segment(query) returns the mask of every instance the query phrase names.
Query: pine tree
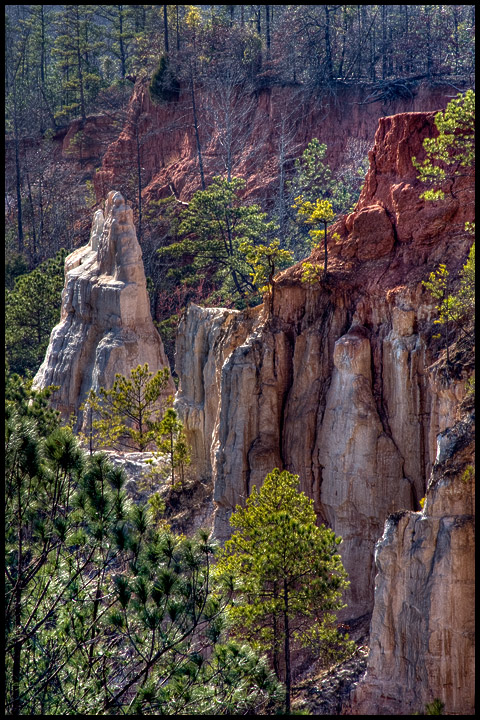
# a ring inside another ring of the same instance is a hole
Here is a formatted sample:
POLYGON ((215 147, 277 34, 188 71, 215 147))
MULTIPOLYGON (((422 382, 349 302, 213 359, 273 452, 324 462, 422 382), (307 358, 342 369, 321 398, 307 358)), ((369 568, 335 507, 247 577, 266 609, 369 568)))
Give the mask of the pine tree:
POLYGON ((33 271, 15 278, 13 290, 6 289, 5 306, 6 328, 5 332, 6 354, 11 371, 23 375, 37 371, 45 355, 51 331, 60 318, 61 294, 64 282, 64 261, 67 251, 61 250, 54 259, 43 262, 33 271))
POLYGON ((98 29, 93 19, 95 6, 66 5, 63 10, 59 10, 57 16, 57 34, 53 50, 60 78, 62 93, 62 99, 61 108, 55 114, 56 119, 68 119, 79 115, 85 121, 90 100, 95 97, 101 84, 100 74, 95 59, 99 49, 104 42, 98 37, 98 29))
POLYGON ((102 446, 111 447, 119 446, 144 451, 155 443, 163 411, 162 394, 168 384, 169 372, 167 367, 154 373, 149 371, 148 364, 146 363, 131 370, 129 378, 117 373, 112 388, 108 389, 101 387, 98 392, 90 390, 84 409, 98 417, 92 423, 92 430, 96 433, 98 441, 102 446))
POLYGON ((341 539, 323 525, 318 528, 312 501, 298 490, 298 476, 275 468, 266 478, 260 490, 254 487, 244 508, 237 507, 230 520, 234 533, 227 542, 217 567, 217 574, 235 590, 235 601, 229 613, 236 635, 246 638, 255 645, 269 647, 276 676, 280 677, 280 666, 283 661, 286 687, 285 713, 290 713, 291 683, 291 652, 294 645, 304 646, 313 644, 323 657, 338 657, 351 650, 351 644, 339 638, 335 623, 335 613, 343 607, 341 596, 348 583, 346 574, 337 551, 341 539))
POLYGON ((298 196, 295 200, 293 207, 297 210, 297 215, 300 221, 308 225, 318 225, 323 224, 323 229, 314 228, 308 232, 313 242, 313 248, 317 247, 318 243, 323 239, 324 247, 324 257, 323 280, 327 277, 328 256, 327 239, 327 229, 328 223, 334 219, 334 213, 330 201, 317 199, 314 203, 304 200, 303 196, 298 196))
POLYGON ((156 436, 157 454, 167 456, 170 467, 172 487, 175 487, 175 470, 178 469, 180 474, 180 484, 183 485, 184 481, 184 472, 185 468, 190 462, 190 456, 183 425, 176 411, 173 407, 167 408, 163 417, 159 424, 156 436))
POLYGON ((184 258, 185 263, 182 267, 182 273, 185 280, 185 272, 192 271, 191 281, 198 280, 199 276, 208 276, 215 281, 223 297, 223 301, 232 295, 236 296, 238 303, 244 305, 250 295, 257 292, 258 288, 252 279, 253 267, 240 247, 242 243, 254 246, 274 231, 274 224, 266 221, 266 213, 262 213, 259 206, 255 204, 249 205, 243 204, 238 194, 246 186, 243 179, 234 177, 230 182, 216 175, 208 188, 197 192, 182 213, 182 221, 179 228, 182 238, 178 241, 158 251, 163 258, 169 256, 184 258))
POLYGON ((122 469, 112 467, 103 453, 85 457, 69 430, 59 427, 54 415, 44 410, 45 393, 35 393, 17 378, 7 380, 5 463, 5 618, 6 714, 27 715, 169 714, 255 714, 281 695, 281 688, 264 660, 248 646, 230 641, 224 645, 224 612, 231 595, 212 587, 212 564, 216 548, 204 531, 194 538, 173 535, 164 525, 159 531, 153 524, 149 507, 129 504, 124 489, 126 477, 122 469))

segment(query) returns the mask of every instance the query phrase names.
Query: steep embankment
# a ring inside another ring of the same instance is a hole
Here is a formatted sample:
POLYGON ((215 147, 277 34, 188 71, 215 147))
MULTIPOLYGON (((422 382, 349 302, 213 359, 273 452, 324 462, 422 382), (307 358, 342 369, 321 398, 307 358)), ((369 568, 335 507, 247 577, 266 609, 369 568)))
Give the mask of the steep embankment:
POLYGON ((378 714, 386 715, 407 714, 422 710, 437 697, 445 704, 445 714, 457 715, 474 714, 475 700, 475 632, 474 609, 475 596, 474 557, 475 529, 474 512, 474 425, 472 415, 466 412, 464 418, 439 436, 437 454, 428 486, 423 512, 402 511, 388 518, 382 537, 377 543, 375 557, 376 565, 375 600, 370 631, 370 650, 366 674, 354 692, 347 714, 363 715, 378 714))
MULTIPOLYGON (((445 108, 452 94, 451 85, 411 83, 404 95, 372 102, 372 86, 339 84, 334 88, 311 92, 300 86, 277 86, 252 92, 225 88, 209 94, 205 88, 199 88, 196 102, 201 122, 200 137, 205 175, 225 174, 225 146, 230 148, 233 174, 247 179, 246 196, 271 199, 284 175, 291 169, 292 159, 298 156, 314 136, 327 144, 327 159, 334 171, 347 161, 354 166, 360 162, 372 145, 379 117, 406 111, 425 111, 445 108)), ((109 145, 100 168, 93 177, 97 200, 104 199, 111 188, 115 187, 126 192, 140 157, 144 202, 171 195, 173 188, 181 200, 189 200, 193 192, 200 189, 200 178, 189 88, 183 89, 178 100, 160 104, 153 103, 149 93, 147 79, 136 83, 127 111, 127 119, 117 140, 109 145)), ((68 136, 64 147, 68 153, 68 136)))
MULTIPOLYGON (((437 454, 437 437, 458 421, 468 368, 459 368, 446 379, 428 370, 439 347, 433 338, 435 309, 421 282, 439 262, 445 262, 452 272, 464 265, 472 239, 463 232, 464 222, 473 218, 470 200, 472 177, 457 178, 446 201, 428 204, 418 198, 422 189, 410 160, 413 154, 422 159, 422 140, 434 133, 434 113, 406 113, 381 119, 370 156, 370 168, 357 209, 335 226, 340 239, 329 245, 329 280, 309 286, 302 283, 300 263, 278 276, 272 316, 262 307, 244 314, 223 310, 209 311, 190 305, 180 327, 177 349, 177 371, 181 379, 176 401, 194 445, 194 460, 203 473, 212 472, 215 504, 214 533, 223 540, 229 533, 228 519, 236 503, 243 503, 254 484, 259 485, 272 467, 283 467, 300 475, 300 488, 313 498, 318 515, 343 537, 341 552, 351 582, 342 619, 368 619, 374 606, 375 544, 382 535, 386 518, 396 510, 408 511, 398 527, 416 519, 437 454)), ((413 639, 408 617, 398 618, 393 592, 396 582, 385 561, 379 565, 386 574, 383 584, 393 586, 385 595, 397 633, 401 624, 410 651, 434 654, 427 635, 413 639)), ((435 676, 429 659, 428 683, 418 676, 426 691, 417 698, 440 696, 448 661, 435 676)), ((423 605, 428 617, 425 627, 451 628, 451 620, 439 605, 423 605)), ((407 583, 408 569, 400 556, 400 576, 414 598, 419 587, 407 583)), ((398 637, 389 643, 379 640, 380 654, 398 652, 398 637)), ((443 543, 452 571, 450 588, 458 576, 450 545, 443 543)), ((473 554, 467 551, 461 563, 473 570, 473 554)), ((398 695, 396 709, 412 707, 398 695)), ((412 673, 403 679, 414 694, 412 673)), ((454 665, 458 657, 442 646, 454 665)), ((381 619, 371 632, 380 635, 381 619)), ((388 541, 394 548, 396 540, 387 532, 388 541)), ((427 553, 432 537, 424 538, 427 553)), ((416 544, 406 554, 415 557, 416 544)), ((434 569, 434 583, 442 582, 434 569)))

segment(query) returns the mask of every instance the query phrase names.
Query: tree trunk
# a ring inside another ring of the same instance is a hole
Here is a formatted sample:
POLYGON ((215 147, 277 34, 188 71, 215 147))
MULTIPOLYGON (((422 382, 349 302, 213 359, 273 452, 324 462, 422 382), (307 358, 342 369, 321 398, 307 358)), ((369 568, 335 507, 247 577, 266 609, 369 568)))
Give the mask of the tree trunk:
POLYGON ((30 254, 34 263, 36 263, 37 249, 36 235, 35 224, 35 212, 33 199, 30 180, 28 169, 27 168, 26 175, 29 201, 32 218, 31 220, 32 226, 32 242, 33 246, 30 254))
POLYGON ((284 630, 285 636, 284 640, 285 670, 285 684, 286 688, 285 707, 285 713, 290 715, 291 703, 291 670, 290 647, 289 627, 288 606, 288 588, 286 579, 284 579, 283 587, 284 601, 284 630))
POLYGON ((179 7, 177 4, 176 7, 176 47, 178 52, 180 49, 180 45, 179 24, 179 7))
POLYGON ((267 60, 270 59, 270 7, 269 5, 265 5, 265 10, 266 32, 266 42, 267 60))
POLYGON ((18 116, 17 109, 17 94, 16 78, 15 77, 13 92, 14 110, 13 114, 14 128, 15 159, 16 177, 17 212, 17 226, 18 252, 23 254, 24 246, 24 237, 23 230, 22 209, 21 186, 21 169, 20 164, 19 141, 18 116))
POLYGON ((165 51, 168 56, 169 50, 169 45, 168 30, 167 5, 163 5, 164 13, 164 27, 165 47, 165 51))
POLYGON ((138 118, 135 124, 136 141, 137 157, 137 181, 138 203, 138 242, 141 243, 142 235, 142 186, 141 167, 140 144, 138 124, 138 118))
POLYGON ((324 5, 325 19, 325 44, 326 62, 325 60, 327 80, 332 82, 333 76, 333 70, 331 49, 330 36, 330 11, 327 5, 324 5))
POLYGON ((324 270, 323 275, 324 279, 326 278, 327 274, 327 263, 328 259, 327 248, 327 223, 325 220, 324 225, 324 270))
POLYGON ((125 78, 126 72, 126 63, 125 50, 123 40, 123 18, 122 11, 123 13, 123 8, 119 10, 119 43, 121 66, 121 70, 122 80, 126 79, 125 78))
POLYGON ((194 81, 193 74, 193 69, 190 65, 190 85, 194 126, 198 158, 199 162, 199 168, 201 180, 201 184, 202 190, 206 189, 203 166, 201 146, 200 141, 198 127, 198 122, 195 99, 194 81))
MULTIPOLYGON (((15 590, 15 625, 16 631, 20 636, 21 632, 21 626, 22 572, 23 556, 21 494, 20 483, 18 479, 17 491, 18 513, 18 568, 16 585, 15 590)), ((12 715, 20 715, 20 688, 22 639, 20 639, 14 644, 13 653, 12 684, 12 715)))
POLYGON ((81 116, 83 120, 86 120, 86 113, 84 92, 83 79, 82 64, 80 48, 80 26, 79 13, 78 6, 76 6, 76 43, 77 65, 79 82, 80 100, 80 104, 81 116))
MULTIPOLYGON (((273 666, 275 674, 278 680, 280 680, 280 670, 279 657, 280 651, 279 644, 280 646, 279 637, 278 618, 275 610, 273 618, 273 666)), ((276 601, 278 598, 278 585, 277 580, 274 580, 273 587, 273 596, 276 601)))

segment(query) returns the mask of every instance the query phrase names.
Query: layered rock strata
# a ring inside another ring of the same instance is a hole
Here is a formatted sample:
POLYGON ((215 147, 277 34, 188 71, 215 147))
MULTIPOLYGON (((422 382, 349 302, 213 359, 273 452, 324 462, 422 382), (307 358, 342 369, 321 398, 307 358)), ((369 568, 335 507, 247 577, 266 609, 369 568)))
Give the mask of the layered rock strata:
POLYGON ((370 633, 370 650, 366 675, 356 688, 346 714, 365 715, 401 715, 424 712, 426 704, 438 698, 444 703, 444 715, 469 715, 475 713, 474 684, 475 647, 474 642, 475 563, 474 542, 474 481, 473 466, 474 450, 473 417, 467 416, 439 436, 437 453, 422 512, 401 511, 387 518, 383 535, 376 545, 375 558, 377 573, 375 584, 375 600, 370 633))
MULTIPOLYGON (((229 516, 237 503, 243 504, 253 485, 260 485, 268 471, 277 466, 300 475, 300 488, 313 498, 319 520, 328 523, 344 540, 340 548, 351 584, 345 598, 348 605, 341 619, 358 618, 372 612, 375 573, 374 548, 387 517, 398 508, 417 512, 436 454, 436 437, 454 422, 465 387, 460 381, 455 391, 430 382, 427 370, 433 359, 435 303, 421 284, 438 262, 445 262, 453 274, 464 265, 472 240, 462 229, 466 220, 472 220, 473 209, 465 199, 472 185, 471 177, 456 178, 446 201, 431 204, 418 199, 422 190, 410 157, 423 158, 422 140, 435 134, 434 113, 406 113, 381 119, 370 158, 370 168, 357 209, 331 229, 340 238, 329 242, 328 281, 306 286, 301 280, 301 263, 278 275, 272 314, 263 307, 247 335, 238 332, 244 315, 236 313, 232 331, 225 320, 232 311, 216 310, 215 332, 212 312, 190 307, 179 331, 178 348, 197 348, 196 368, 208 368, 208 373, 196 372, 193 385, 181 360, 176 360, 180 383, 177 401, 206 471, 211 466, 216 507, 214 534, 223 541, 230 535, 229 516), (454 244, 450 240, 453 227, 457 236, 454 244), (199 332, 204 340, 194 343, 199 332)), ((322 263, 322 252, 314 253, 310 259, 322 263)))
MULTIPOLYGON (((277 188, 279 174, 284 172, 290 159, 300 154, 312 138, 317 137, 327 145, 327 162, 336 171, 343 163, 356 167, 371 146, 380 116, 408 111, 423 111, 444 108, 451 98, 451 85, 427 84, 412 85, 410 99, 398 97, 389 101, 368 101, 372 89, 365 85, 339 85, 331 92, 311 92, 300 86, 279 85, 260 90, 241 93, 229 107, 230 121, 233 125, 234 140, 230 148, 233 174, 247 179, 246 196, 270 198, 277 188)), ((189 200, 193 192, 201 188, 189 88, 182 89, 178 100, 155 104, 150 97, 147 79, 137 81, 129 103, 127 117, 120 136, 109 146, 93 179, 98 202, 102 200, 111 187, 126 187, 129 180, 127 170, 137 163, 137 130, 141 141, 141 161, 145 187, 143 191, 144 202, 171 195, 173 187, 181 200, 189 200)), ((218 120, 231 100, 219 92, 209 94, 205 88, 198 88, 197 104, 203 119, 200 130, 204 171, 208 178, 225 171, 223 128, 218 120), (210 116, 217 113, 217 122, 210 116)))
POLYGON ((191 449, 192 462, 199 477, 211 479, 219 440, 219 421, 222 369, 224 362, 238 346, 242 344, 258 322, 258 311, 247 313, 221 308, 202 308, 192 303, 180 321, 176 345, 175 368, 179 378, 179 386, 175 401, 175 406, 184 421, 188 443, 191 449))
MULTIPOLYGON (((70 254, 65 260, 65 276, 60 323, 53 329, 45 358, 34 379, 34 387, 42 388, 52 384, 60 387, 52 396, 52 404, 60 413, 64 420, 75 414, 77 431, 86 421, 80 409, 90 389, 111 388, 117 372, 127 376, 137 365, 147 363, 153 372, 168 366, 162 341, 152 321, 141 252, 134 228, 132 210, 119 192, 110 191, 105 204, 105 217, 100 209, 95 213, 89 243, 70 254)), ((176 392, 171 378, 165 394, 176 392)))

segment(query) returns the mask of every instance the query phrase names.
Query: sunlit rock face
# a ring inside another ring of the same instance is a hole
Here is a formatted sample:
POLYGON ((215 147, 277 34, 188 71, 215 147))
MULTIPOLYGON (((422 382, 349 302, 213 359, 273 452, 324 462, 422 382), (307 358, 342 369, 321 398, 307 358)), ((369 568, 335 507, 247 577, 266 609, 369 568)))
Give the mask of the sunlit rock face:
POLYGON ((444 714, 457 715, 475 714, 474 681, 475 649, 474 635, 475 561, 474 475, 469 469, 474 461, 474 426, 472 417, 468 416, 439 436, 437 455, 426 493, 423 512, 401 512, 390 517, 376 546, 375 557, 376 568, 375 599, 370 635, 370 651, 366 674, 354 692, 348 714, 369 715, 405 715, 424 711, 426 704, 438 698, 445 704, 444 714))
POLYGON ((179 377, 179 386, 174 405, 185 423, 187 439, 190 446, 193 465, 200 478, 211 478, 218 442, 221 381, 223 364, 235 348, 243 343, 257 320, 254 313, 250 316, 235 310, 220 308, 202 308, 192 303, 181 319, 177 333, 175 369, 179 377))
MULTIPOLYGON (((52 397, 52 405, 60 412, 63 419, 69 418, 72 413, 77 416, 76 429, 80 429, 86 421, 79 409, 90 389, 111 388, 117 373, 127 375, 140 364, 148 363, 150 370, 154 372, 168 365, 162 342, 151 317, 141 250, 136 238, 132 210, 119 192, 110 191, 105 204, 105 214, 99 209, 95 214, 89 243, 70 254, 65 260, 65 276, 60 323, 53 329, 44 361, 34 379, 34 387, 60 386, 52 397)), ((165 394, 174 394, 174 385, 171 378, 165 394)))
MULTIPOLYGON (((436 304, 421 283, 441 260, 454 270, 463 266, 473 239, 460 232, 453 248, 448 227, 457 227, 472 219, 473 207, 458 199, 468 195, 468 179, 460 176, 451 199, 431 205, 418 198, 423 189, 410 157, 423 158, 423 140, 436 134, 435 113, 405 113, 380 119, 363 192, 355 211, 338 221, 329 234, 327 282, 303 283, 301 262, 277 275, 273 310, 268 303, 254 311, 209 310, 190 305, 180 326, 177 344, 177 370, 180 380, 176 402, 194 445, 199 471, 210 474, 214 484, 214 535, 223 541, 231 534, 229 519, 236 504, 244 504, 254 484, 258 486, 275 466, 299 474, 299 488, 313 499, 319 522, 327 522, 344 541, 339 548, 352 582, 345 595, 344 619, 368 616, 374 607, 375 544, 382 535, 386 518, 396 510, 418 511, 436 455, 436 437, 455 422, 464 392, 464 380, 455 385, 433 382, 430 371, 436 304)), ((323 263, 323 249, 312 252, 311 261, 323 263)))

